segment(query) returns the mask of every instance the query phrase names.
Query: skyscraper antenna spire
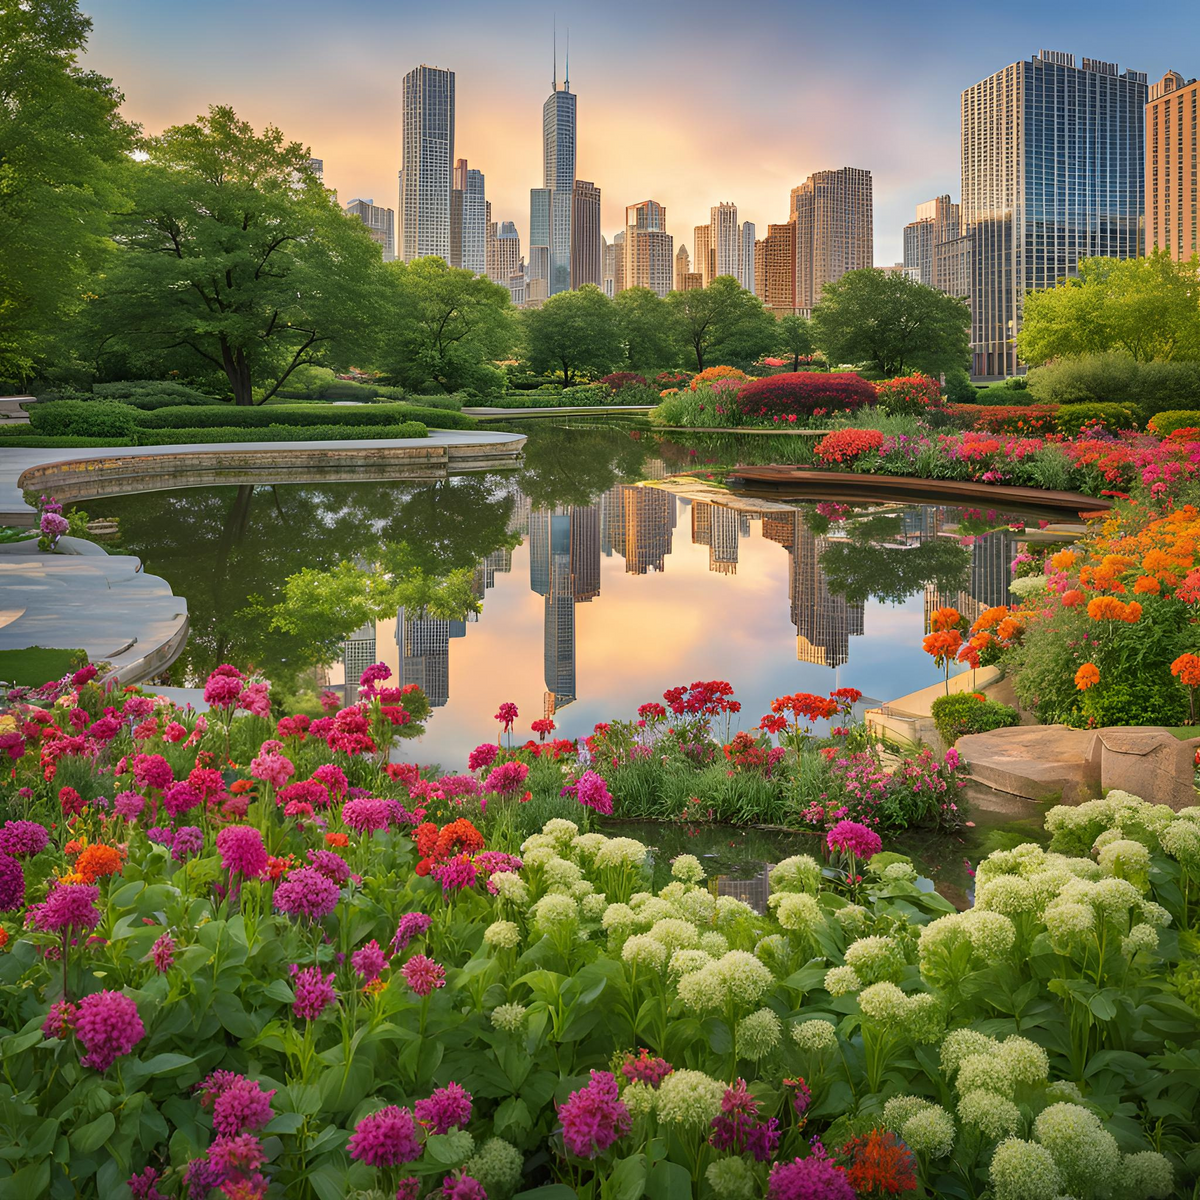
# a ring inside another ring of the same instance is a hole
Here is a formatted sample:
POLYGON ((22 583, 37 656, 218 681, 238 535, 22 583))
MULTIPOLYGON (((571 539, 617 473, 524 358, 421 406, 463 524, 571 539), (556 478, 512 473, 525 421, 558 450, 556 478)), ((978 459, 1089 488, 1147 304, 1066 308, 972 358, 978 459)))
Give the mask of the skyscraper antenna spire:
POLYGON ((552 90, 557 92, 557 60, 556 37, 556 15, 552 20, 553 54, 553 67, 552 90))
POLYGON ((566 47, 565 68, 565 79, 564 88, 569 93, 569 26, 567 29, 566 47))

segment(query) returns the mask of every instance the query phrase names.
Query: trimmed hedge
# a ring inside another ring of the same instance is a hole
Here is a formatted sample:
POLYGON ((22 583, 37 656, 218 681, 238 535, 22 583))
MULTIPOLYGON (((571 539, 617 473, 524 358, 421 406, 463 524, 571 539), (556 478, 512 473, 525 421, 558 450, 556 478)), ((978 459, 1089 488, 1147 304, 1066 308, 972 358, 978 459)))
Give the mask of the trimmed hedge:
MULTIPOLYGON (((40 402, 29 409, 31 430, 42 436, 100 438, 133 438, 138 425, 149 415, 119 401, 102 401, 57 400, 40 402)), ((202 411, 195 408, 188 408, 192 412, 202 411)))
POLYGON ((876 402, 876 390, 870 383, 855 373, 788 372, 753 381, 742 387, 733 401, 746 419, 769 420, 775 417, 809 417, 840 412, 852 412, 876 402))
POLYGON ((404 404, 379 404, 348 407, 303 404, 299 405, 246 406, 220 405, 201 408, 168 409, 146 414, 137 422, 141 428, 265 428, 271 425, 304 427, 317 426, 367 427, 402 424, 406 421, 418 421, 431 428, 472 429, 477 427, 476 420, 460 413, 404 404))
POLYGON ((343 425, 294 426, 276 425, 251 429, 229 427, 159 430, 138 430, 136 445, 145 446, 191 445, 213 443, 325 441, 380 440, 428 437, 428 430, 424 424, 412 421, 391 425, 377 425, 349 430, 343 425))
POLYGON ((1168 410, 1157 413, 1149 420, 1149 428, 1160 437, 1166 437, 1180 429, 1187 428, 1195 428, 1200 429, 1200 410, 1190 410, 1168 410))
MULTIPOLYGON (((99 438, 60 436, 42 436, 28 433, 10 434, 8 430, 0 430, 3 437, 0 447, 5 448, 104 448, 137 445, 133 438, 99 438)), ((29 429, 23 423, 21 429, 29 429)))
POLYGON ((99 398, 106 399, 132 400, 144 397, 175 397, 178 402, 200 404, 208 404, 213 402, 213 398, 197 390, 175 381, 165 380, 133 380, 107 383, 95 383, 92 389, 94 395, 99 398))
POLYGON ((987 732, 997 728, 1016 726, 1020 720, 1017 710, 1009 705, 987 699, 976 693, 958 693, 939 697, 931 704, 931 713, 938 733, 949 747, 961 737, 969 734, 987 732))
POLYGON ((211 397, 201 396, 190 397, 171 395, 140 394, 134 396, 114 398, 120 403, 142 411, 153 411, 161 408, 211 406, 218 402, 211 397))
POLYGON ((1137 405, 1114 403, 1075 403, 1060 406, 1055 415, 1055 422, 1059 431, 1071 437, 1076 437, 1085 426, 1098 427, 1114 432, 1140 429, 1141 421, 1137 405))

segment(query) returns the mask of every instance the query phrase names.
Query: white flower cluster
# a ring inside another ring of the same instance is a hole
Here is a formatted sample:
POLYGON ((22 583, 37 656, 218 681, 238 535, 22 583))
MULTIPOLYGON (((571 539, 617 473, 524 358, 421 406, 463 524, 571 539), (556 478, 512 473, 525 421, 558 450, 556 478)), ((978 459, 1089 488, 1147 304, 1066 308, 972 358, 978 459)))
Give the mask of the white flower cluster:
POLYGON ((899 980, 906 964, 902 947, 894 938, 882 936, 870 936, 856 939, 844 951, 844 965, 851 967, 864 983, 875 983, 886 980, 899 980))
POLYGON ((886 1127, 898 1134, 911 1150, 935 1160, 948 1156, 954 1148, 955 1128, 952 1116, 942 1107, 921 1097, 911 1096, 897 1096, 885 1103, 884 1120, 886 1127))
POLYGON ((752 952, 731 949, 721 957, 682 977, 677 986, 677 994, 684 1007, 695 1012, 725 1009, 729 1004, 744 1009, 757 1003, 769 987, 775 982, 773 974, 752 952))
POLYGON ((707 1129, 719 1111, 726 1087, 724 1083, 696 1070, 683 1069, 674 1071, 663 1079, 657 1091, 654 1107, 659 1123, 677 1126, 696 1131, 707 1129))
POLYGON ((893 982, 883 981, 865 987, 858 995, 859 1008, 865 1018, 894 1032, 902 1034, 917 1043, 936 1041, 941 1036, 942 1014, 940 1004, 935 996, 926 992, 906 994, 893 982))
POLYGON ((771 890, 775 892, 807 892, 815 895, 819 891, 821 880, 821 869, 816 860, 807 855, 797 855, 783 860, 769 871, 769 881, 771 890))
POLYGON ((782 1036, 782 1025, 777 1015, 770 1008, 761 1008, 740 1021, 736 1028, 736 1045, 739 1056, 757 1062, 766 1057, 779 1046, 782 1036))

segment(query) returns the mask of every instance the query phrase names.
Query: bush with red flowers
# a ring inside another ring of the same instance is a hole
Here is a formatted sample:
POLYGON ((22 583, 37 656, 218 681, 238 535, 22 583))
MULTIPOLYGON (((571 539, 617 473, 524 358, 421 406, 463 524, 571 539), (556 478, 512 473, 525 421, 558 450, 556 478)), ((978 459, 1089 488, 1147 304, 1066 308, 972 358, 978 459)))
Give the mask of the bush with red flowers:
POLYGON ((918 373, 913 375, 894 378, 875 383, 878 407, 889 415, 920 416, 934 409, 941 407, 943 399, 938 381, 928 376, 918 373))
POLYGON ((800 420, 851 413, 876 402, 876 391, 870 383, 855 373, 787 372, 753 381, 741 389, 736 401, 744 419, 757 423, 793 423, 800 420))
POLYGON ((608 386, 611 392, 615 394, 625 387, 630 385, 642 387, 647 386, 648 380, 640 374, 633 372, 617 372, 602 377, 599 382, 608 386))
POLYGON ((944 406, 945 411, 956 418, 965 427, 985 432, 1033 435, 1038 434, 1052 434, 1057 431, 1056 418, 1058 405, 1027 405, 1023 406, 954 404, 944 406))
POLYGON ((824 462, 839 464, 852 461, 864 454, 878 450, 883 445, 884 435, 878 430, 844 429, 834 431, 821 438, 814 450, 815 455, 824 462))

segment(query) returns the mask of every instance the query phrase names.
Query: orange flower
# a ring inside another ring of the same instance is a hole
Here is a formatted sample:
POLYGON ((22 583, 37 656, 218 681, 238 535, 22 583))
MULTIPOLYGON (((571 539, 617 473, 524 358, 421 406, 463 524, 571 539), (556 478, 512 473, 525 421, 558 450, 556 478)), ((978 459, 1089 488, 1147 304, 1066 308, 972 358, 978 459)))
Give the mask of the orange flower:
POLYGON ((1099 596, 1091 600, 1088 604, 1087 611, 1088 617, 1094 621, 1111 620, 1124 620, 1126 607, 1124 603, 1112 596, 1099 596))
POLYGON ((931 618, 931 628, 936 631, 946 631, 957 629, 962 622, 962 616, 955 607, 947 606, 934 611, 931 618))
POLYGON ((1092 662, 1085 662, 1077 671, 1074 678, 1076 688, 1082 692, 1100 682, 1100 674, 1098 668, 1092 662))
POLYGON ((971 633, 977 633, 981 631, 990 629, 997 625, 1009 615, 1009 609, 1005 606, 994 606, 983 611, 971 627, 971 633))
POLYGON ((253 790, 255 784, 253 780, 249 779, 239 779, 234 781, 230 787, 230 792, 235 795, 240 795, 253 790))
POLYGON ((1153 576, 1143 575, 1136 580, 1134 586, 1134 592, 1138 594, 1144 594, 1157 595, 1161 593, 1161 585, 1158 579, 1153 576))
POLYGON ((325 834, 325 843, 332 847, 346 847, 349 843, 349 839, 348 835, 342 832, 332 832, 325 834))
POLYGON ((81 853, 75 864, 75 871, 89 884, 102 877, 120 874, 124 856, 118 848, 102 844, 97 844, 88 847, 81 853))
POLYGON ((1125 611, 1121 619, 1128 623, 1135 623, 1140 619, 1143 610, 1141 604, 1135 600, 1125 605, 1125 611))
POLYGON ((1011 641, 1020 635, 1023 629, 1023 624, 1019 617, 1011 616, 1001 621, 996 628, 996 636, 1003 641, 1011 641))
POLYGON ((961 635, 956 631, 944 631, 929 634, 924 638, 923 649, 932 656, 939 665, 955 657, 962 645, 961 635))
POLYGON ((1181 683, 1189 687, 1200 686, 1200 658, 1190 653, 1185 653, 1177 658, 1171 665, 1171 673, 1179 679, 1181 683))
POLYGON ((1063 593, 1062 598, 1062 604, 1067 607, 1075 607, 1084 602, 1085 597, 1083 591, 1076 589, 1072 589, 1063 593))
POLYGON ((1075 552, 1070 549, 1065 549, 1058 552, 1051 557, 1050 563, 1053 568, 1058 571, 1066 571, 1073 567, 1077 559, 1075 552))
POLYGON ((2 949, 6 946, 9 939, 9 935, 6 929, 0 926, 0 949, 2 949))

